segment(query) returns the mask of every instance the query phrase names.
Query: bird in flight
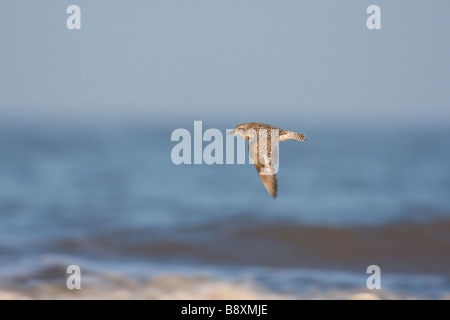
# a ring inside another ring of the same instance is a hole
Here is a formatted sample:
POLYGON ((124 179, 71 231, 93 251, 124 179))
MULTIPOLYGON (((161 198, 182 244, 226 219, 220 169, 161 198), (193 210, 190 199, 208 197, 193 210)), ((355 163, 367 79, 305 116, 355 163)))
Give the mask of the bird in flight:
POLYGON ((259 174, 266 189, 271 194, 273 198, 277 198, 277 178, 276 174, 278 170, 278 148, 277 146, 279 141, 292 140, 302 141, 306 140, 305 134, 284 130, 267 124, 251 122, 237 125, 234 130, 226 134, 236 134, 249 141, 248 150, 254 165, 259 174))

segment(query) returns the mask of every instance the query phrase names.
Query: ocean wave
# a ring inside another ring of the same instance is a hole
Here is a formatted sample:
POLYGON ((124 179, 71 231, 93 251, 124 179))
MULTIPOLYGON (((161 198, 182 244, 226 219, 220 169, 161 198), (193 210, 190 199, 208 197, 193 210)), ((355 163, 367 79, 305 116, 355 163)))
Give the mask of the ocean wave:
MULTIPOLYGON (((313 288, 303 291, 291 292, 279 292, 271 290, 250 280, 235 279, 231 280, 199 274, 193 275, 161 273, 147 278, 137 278, 109 271, 102 272, 88 272, 83 279, 81 289, 77 290, 68 290, 62 281, 39 281, 29 282, 24 286, 23 279, 16 284, 5 287, 0 287, 0 300, 37 299, 134 299, 169 300, 203 299, 210 300, 251 300, 332 299, 369 300, 392 299, 420 299, 420 295, 406 294, 384 291, 372 292, 366 289, 346 289, 320 290, 313 288)), ((450 296, 443 294, 437 298, 446 299, 450 296)))
POLYGON ((361 270, 372 264, 377 264, 392 272, 450 274, 450 219, 422 222, 410 222, 373 226, 316 226, 279 222, 257 222, 249 220, 243 221, 232 219, 185 228, 131 229, 113 230, 93 236, 68 238, 44 244, 54 251, 62 253, 96 255, 108 257, 150 259, 154 261, 178 261, 233 265, 256 266, 339 268, 345 270, 361 270))
POLYGON ((70 235, 50 241, 35 241, 31 252, 14 250, 10 247, 2 250, 8 254, 0 254, 0 299, 261 299, 395 299, 450 298, 450 258, 448 254, 450 246, 450 219, 430 221, 397 223, 374 226, 328 226, 304 225, 279 221, 260 221, 233 218, 194 226, 146 229, 142 228, 116 229, 93 235, 77 236, 70 235), (66 267, 73 264, 79 265, 83 271, 82 290, 67 290, 65 282, 67 278, 66 267), (377 265, 381 268, 383 290, 371 291, 366 288, 368 265, 377 265))

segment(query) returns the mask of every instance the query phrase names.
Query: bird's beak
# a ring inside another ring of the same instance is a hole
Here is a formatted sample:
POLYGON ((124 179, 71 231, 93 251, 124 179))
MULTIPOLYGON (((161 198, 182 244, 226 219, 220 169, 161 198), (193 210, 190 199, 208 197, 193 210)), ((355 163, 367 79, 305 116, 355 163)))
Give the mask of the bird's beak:
POLYGON ((233 131, 228 132, 226 135, 230 135, 235 133, 234 129, 233 131))

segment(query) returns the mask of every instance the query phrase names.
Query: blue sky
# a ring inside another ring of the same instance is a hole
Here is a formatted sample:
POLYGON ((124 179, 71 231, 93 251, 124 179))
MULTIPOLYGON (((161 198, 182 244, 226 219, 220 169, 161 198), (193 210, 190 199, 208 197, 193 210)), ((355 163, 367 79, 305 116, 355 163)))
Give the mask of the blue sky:
POLYGON ((358 122, 383 121, 442 123, 450 123, 450 40, 449 1, 364 1, 230 0, 84 1, 79 0, 65 1, 18 1, 6 0, 0 2, 0 60, 2 64, 0 75, 0 115, 62 117, 69 116, 159 118, 176 116, 199 120, 205 118, 241 116, 261 120, 268 117, 308 119, 327 122, 342 119, 358 122), (66 27, 66 9, 71 3, 81 7, 81 30, 70 31, 66 27), (381 30, 366 29, 367 7, 375 3, 381 7, 381 30))

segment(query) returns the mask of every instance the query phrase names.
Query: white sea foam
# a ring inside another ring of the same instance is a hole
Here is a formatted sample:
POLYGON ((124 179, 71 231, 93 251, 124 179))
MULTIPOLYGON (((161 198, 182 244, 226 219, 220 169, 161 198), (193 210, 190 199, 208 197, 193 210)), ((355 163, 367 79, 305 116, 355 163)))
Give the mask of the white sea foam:
MULTIPOLYGON (((81 290, 68 290, 62 281, 48 280, 35 281, 25 286, 21 283, 11 284, 6 288, 0 288, 0 300, 31 299, 125 299, 178 300, 191 299, 222 300, 226 299, 245 300, 257 300, 264 299, 268 300, 283 299, 322 299, 367 300, 394 299, 418 299, 425 298, 418 295, 405 294, 383 290, 372 291, 364 288, 351 288, 325 289, 312 286, 304 290, 289 290, 279 291, 257 283, 253 280, 231 279, 199 274, 185 275, 187 274, 159 273, 147 278, 137 278, 113 272, 106 272, 100 273, 92 272, 83 278, 81 290)), ((445 293, 436 298, 449 299, 450 293, 445 293)))

